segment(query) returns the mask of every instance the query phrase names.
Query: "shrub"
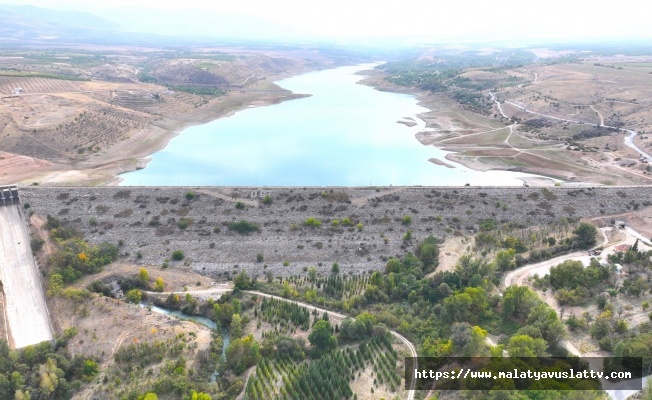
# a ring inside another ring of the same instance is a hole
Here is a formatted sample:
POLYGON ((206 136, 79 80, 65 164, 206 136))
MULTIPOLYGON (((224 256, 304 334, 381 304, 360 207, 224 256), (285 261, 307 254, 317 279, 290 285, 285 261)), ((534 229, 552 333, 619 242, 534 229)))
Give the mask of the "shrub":
POLYGON ((177 225, 179 229, 183 229, 182 230, 187 228, 194 222, 193 219, 189 218, 181 218, 178 223, 177 225))
POLYGON ((355 224, 351 220, 351 219, 347 217, 343 219, 342 219, 340 223, 344 226, 352 226, 355 224))
POLYGON ((410 225, 412 223, 412 219, 411 216, 407 215, 403 217, 402 222, 403 225, 410 225))
POLYGON ((36 252, 40 250, 43 246, 44 242, 41 238, 35 237, 30 240, 30 247, 32 251, 36 252))
POLYGON ((241 234, 250 234, 248 233, 259 231, 259 226, 255 223, 244 220, 239 221, 230 223, 228 226, 228 229, 237 232, 241 234))
POLYGON ((172 259, 176 261, 178 261, 182 260, 185 256, 184 252, 181 250, 175 250, 172 254, 172 259))
POLYGON ((331 272, 334 274, 338 274, 340 272, 340 268, 338 264, 339 263, 333 263, 332 266, 331 272))
POLYGON ((258 253, 256 256, 257 263, 258 262, 262 262, 264 261, 264 257, 262 253, 258 253))
POLYGON ((162 277, 158 277, 155 282, 154 285, 154 291, 159 292, 163 292, 164 290, 164 285, 165 287, 164 281, 162 277))
POLYGON ((131 289, 133 290, 129 290, 126 294, 127 301, 130 303, 136 304, 140 303, 140 302, 142 298, 142 293, 140 290, 136 289, 131 289))
POLYGON ((246 290, 251 289, 253 288, 253 284, 252 280, 244 269, 234 278, 234 285, 237 289, 246 290))
POLYGON ((243 202, 239 201, 238 201, 235 206, 235 208, 240 210, 245 209, 245 204, 243 202))
POLYGON ((186 191, 185 197, 187 200, 191 200, 195 198, 196 196, 195 192, 189 191, 187 193, 186 191))
POLYGON ((319 220, 313 217, 309 217, 311 218, 307 218, 304 222, 304 225, 308 227, 315 228, 321 226, 322 222, 319 220))
POLYGON ((263 199, 263 204, 270 205, 272 203, 272 199, 270 195, 265 195, 263 199))

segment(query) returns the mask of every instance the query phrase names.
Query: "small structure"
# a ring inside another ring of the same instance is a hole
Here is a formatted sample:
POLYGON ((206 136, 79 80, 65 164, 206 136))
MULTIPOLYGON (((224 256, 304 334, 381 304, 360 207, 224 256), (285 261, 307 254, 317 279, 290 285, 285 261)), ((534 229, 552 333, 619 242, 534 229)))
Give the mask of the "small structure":
POLYGON ((17 87, 13 89, 13 91, 15 95, 19 95, 23 93, 24 93, 24 92, 23 88, 19 87, 17 87))
POLYGON ((0 186, 0 206, 7 206, 13 204, 19 204, 19 196, 17 187, 14 185, 10 185, 8 186, 0 186))
POLYGON ((625 221, 621 220, 616 220, 613 227, 621 229, 625 228, 626 224, 625 221))

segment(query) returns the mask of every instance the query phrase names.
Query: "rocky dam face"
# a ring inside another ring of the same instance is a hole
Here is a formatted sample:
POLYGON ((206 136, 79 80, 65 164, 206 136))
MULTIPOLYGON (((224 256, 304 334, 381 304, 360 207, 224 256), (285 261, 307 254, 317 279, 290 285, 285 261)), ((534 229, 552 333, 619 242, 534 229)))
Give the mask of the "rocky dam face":
POLYGON ((81 231, 91 243, 110 242, 119 245, 122 262, 149 265, 168 265, 172 268, 189 268, 206 275, 225 278, 244 269, 254 276, 272 273, 276 276, 302 274, 312 265, 321 274, 330 273, 332 264, 337 262, 343 273, 364 273, 384 269, 386 259, 413 251, 419 241, 431 235, 439 239, 477 233, 483 221, 492 220, 497 224, 509 223, 513 227, 561 224, 583 218, 630 212, 652 206, 652 187, 545 188, 449 187, 282 188, 236 187, 107 187, 89 188, 57 187, 45 188, 29 187, 20 189, 21 200, 26 212, 44 217, 50 215, 81 231), (172 261, 172 253, 180 249, 185 256, 181 261, 172 261))

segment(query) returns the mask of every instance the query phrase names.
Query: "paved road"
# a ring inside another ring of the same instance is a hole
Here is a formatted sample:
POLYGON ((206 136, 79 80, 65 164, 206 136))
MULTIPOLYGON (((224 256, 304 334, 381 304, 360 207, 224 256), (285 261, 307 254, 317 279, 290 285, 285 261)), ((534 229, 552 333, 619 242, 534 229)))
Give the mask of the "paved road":
POLYGON ((47 308, 36 265, 29 244, 30 240, 25 223, 21 216, 19 206, 14 205, 10 206, 0 206, 0 276, 5 294, 7 320, 13 345, 16 349, 53 339, 47 308))

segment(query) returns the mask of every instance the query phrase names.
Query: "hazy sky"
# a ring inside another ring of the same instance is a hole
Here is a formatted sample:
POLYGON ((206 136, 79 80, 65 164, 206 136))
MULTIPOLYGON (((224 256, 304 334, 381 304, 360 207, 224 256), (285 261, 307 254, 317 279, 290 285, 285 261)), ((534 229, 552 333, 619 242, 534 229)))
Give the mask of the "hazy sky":
POLYGON ((187 8, 200 9, 220 13, 251 15, 290 27, 308 36, 340 38, 355 37, 400 36, 424 36, 437 38, 470 37, 520 40, 526 38, 570 39, 603 38, 652 38, 652 26, 647 17, 651 15, 652 7, 641 0, 544 0, 540 1, 488 0, 456 0, 448 1, 426 0, 237 0, 226 1, 188 0, 109 0, 0 0, 0 4, 29 4, 47 8, 90 11, 102 16, 102 11, 133 8, 155 8, 172 11, 187 8))

